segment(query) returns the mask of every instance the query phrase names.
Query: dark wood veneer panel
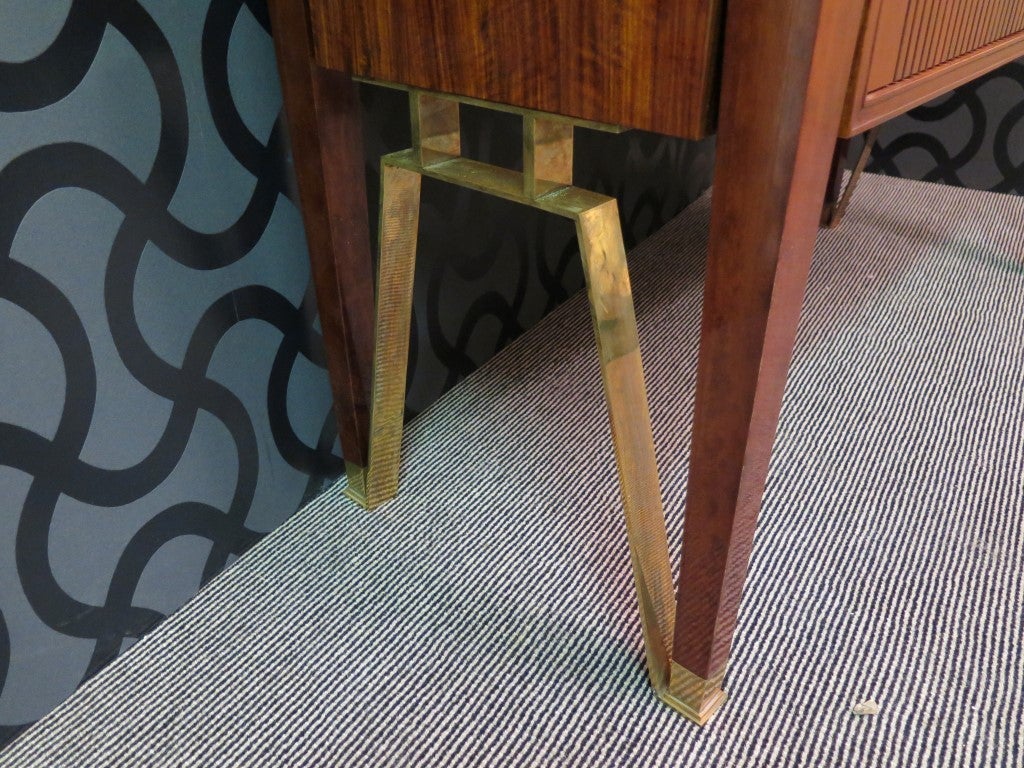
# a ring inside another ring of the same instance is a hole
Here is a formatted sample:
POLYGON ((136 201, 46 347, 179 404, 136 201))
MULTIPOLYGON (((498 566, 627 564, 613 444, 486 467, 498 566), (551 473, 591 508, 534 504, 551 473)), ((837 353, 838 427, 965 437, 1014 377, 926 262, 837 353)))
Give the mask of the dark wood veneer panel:
POLYGON ((363 0, 309 0, 318 64, 360 76, 684 137, 702 137, 711 131, 723 0, 363 0))

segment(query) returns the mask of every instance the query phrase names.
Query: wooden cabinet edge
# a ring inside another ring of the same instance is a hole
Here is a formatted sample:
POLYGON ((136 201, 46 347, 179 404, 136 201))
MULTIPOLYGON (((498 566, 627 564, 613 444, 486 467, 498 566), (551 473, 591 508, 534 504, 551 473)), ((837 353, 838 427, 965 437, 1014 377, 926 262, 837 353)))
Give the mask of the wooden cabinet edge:
POLYGON ((691 85, 679 92, 672 88, 663 89, 656 94, 657 100, 685 106, 674 110, 660 110, 656 107, 626 107, 609 114, 580 108, 568 94, 547 92, 542 99, 528 92, 523 98, 504 99, 449 71, 442 76, 429 68, 396 74, 361 57, 358 41, 363 40, 362 50, 369 44, 379 45, 379 41, 370 40, 374 33, 342 27, 332 8, 342 0, 306 0, 314 61, 323 69, 344 72, 359 80, 387 82, 484 101, 505 103, 518 108, 558 114, 584 121, 613 124, 691 140, 703 139, 715 132, 721 61, 721 38, 725 13, 725 0, 686 0, 695 7, 701 7, 700 23, 691 25, 688 38, 701 53, 686 62, 684 81, 691 85))
POLYGON ((848 103, 847 114, 841 128, 841 138, 851 138, 950 91, 1024 55, 1024 31, 995 42, 921 73, 867 93, 855 90, 848 103))
POLYGON ((864 96, 868 90, 869 80, 875 58, 874 54, 879 28, 879 19, 883 3, 877 0, 866 4, 858 31, 859 36, 851 76, 849 82, 840 130, 841 137, 847 138, 851 135, 847 131, 857 113, 862 107, 864 96))

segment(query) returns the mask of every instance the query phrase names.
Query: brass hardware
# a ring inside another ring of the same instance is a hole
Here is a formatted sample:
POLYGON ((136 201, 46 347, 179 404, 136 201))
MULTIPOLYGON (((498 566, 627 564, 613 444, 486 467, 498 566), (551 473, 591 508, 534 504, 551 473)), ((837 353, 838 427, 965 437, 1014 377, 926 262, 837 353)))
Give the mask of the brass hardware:
POLYGON ((414 147, 382 158, 382 194, 369 455, 368 469, 350 465, 348 496, 370 509, 397 494, 421 177, 427 176, 574 220, 579 242, 610 422, 651 683, 660 699, 702 725, 724 701, 720 677, 706 682, 671 661, 675 603, 666 529, 633 301, 617 203, 613 198, 572 186, 572 121, 522 110, 524 125, 524 173, 459 157, 458 102, 410 89, 414 147))
POLYGON ((414 92, 409 95, 412 126, 412 139, 414 148, 418 150, 420 164, 425 166, 461 155, 461 136, 459 106, 458 102, 420 92, 414 92))
POLYGON ((648 673, 656 691, 669 684, 675 605, 666 529, 632 296, 616 201, 608 199, 576 214, 576 226, 595 331, 625 513, 627 532, 645 642, 648 673))
POLYGON ((672 665, 670 685, 665 690, 657 692, 662 701, 689 719, 702 726, 708 722, 725 702, 727 697, 721 686, 725 673, 724 669, 709 680, 704 679, 692 673, 673 661, 672 665))
POLYGON ((349 484, 345 494, 363 506, 373 508, 395 496, 398 486, 412 303, 412 294, 418 226, 421 174, 388 163, 382 162, 380 249, 378 266, 368 463, 366 468, 347 465, 349 484))
POLYGON ((825 224, 831 229, 837 228, 842 222, 855 190, 877 139, 878 127, 872 129, 866 134, 864 145, 845 188, 840 196, 830 209, 826 217, 825 224))

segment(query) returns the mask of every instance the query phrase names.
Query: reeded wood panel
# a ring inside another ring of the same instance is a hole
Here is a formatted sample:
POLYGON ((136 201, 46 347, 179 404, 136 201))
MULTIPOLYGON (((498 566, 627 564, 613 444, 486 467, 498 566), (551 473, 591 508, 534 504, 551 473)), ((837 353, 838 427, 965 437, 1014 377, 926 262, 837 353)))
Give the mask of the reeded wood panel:
POLYGON ((1024 29, 1024 4, 1013 0, 911 0, 900 39, 895 71, 891 73, 889 82, 896 82, 972 52, 1024 29))
POLYGON ((722 0, 360 0, 308 0, 319 65, 366 77, 690 138, 706 135, 711 128, 722 8, 722 0))
POLYGON ((1024 0, 871 0, 861 33, 858 61, 842 131, 843 136, 855 135, 1024 54, 1024 0))

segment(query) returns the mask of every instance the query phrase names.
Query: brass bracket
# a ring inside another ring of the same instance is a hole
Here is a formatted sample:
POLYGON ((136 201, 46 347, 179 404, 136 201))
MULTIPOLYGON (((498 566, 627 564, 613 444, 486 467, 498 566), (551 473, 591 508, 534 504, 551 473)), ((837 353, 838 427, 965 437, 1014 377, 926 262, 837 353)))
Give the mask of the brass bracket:
POLYGON ((650 679, 658 695, 684 714, 702 725, 724 701, 720 675, 707 682, 671 661, 675 603, 665 521, 630 282, 616 199, 572 186, 574 120, 523 110, 523 173, 461 157, 459 99, 410 89, 413 147, 382 158, 381 211, 368 467, 348 466, 348 496, 370 509, 395 496, 398 488, 421 179, 426 176, 568 218, 575 223, 595 333, 617 465, 650 679))
POLYGON ((686 669, 672 660, 670 682, 666 688, 657 692, 662 701, 692 721, 702 726, 708 722, 726 701, 726 695, 721 686, 725 673, 724 668, 709 679, 702 678, 686 669))

